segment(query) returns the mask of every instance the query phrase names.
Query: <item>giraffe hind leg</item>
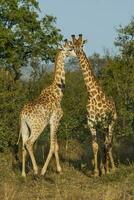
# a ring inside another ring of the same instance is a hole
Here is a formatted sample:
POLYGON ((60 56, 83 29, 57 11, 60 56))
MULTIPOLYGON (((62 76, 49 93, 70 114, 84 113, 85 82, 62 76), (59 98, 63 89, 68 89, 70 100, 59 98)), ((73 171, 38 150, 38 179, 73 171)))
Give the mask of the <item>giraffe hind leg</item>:
POLYGON ((36 140, 41 133, 43 131, 35 131, 31 130, 31 134, 26 143, 26 148, 29 154, 30 158, 31 159, 34 173, 36 176, 38 173, 38 168, 35 158, 33 150, 33 146, 36 140))
POLYGON ((26 143, 26 147, 30 156, 32 162, 34 173, 36 176, 38 173, 38 168, 34 154, 33 150, 33 146, 35 142, 39 136, 45 128, 47 126, 48 122, 48 120, 42 121, 44 120, 40 121, 39 122, 41 123, 36 123, 35 126, 30 127, 29 125, 31 132, 30 137, 28 139, 26 143))
POLYGON ((22 137, 22 176, 25 177, 26 177, 26 170, 25 172, 26 165, 25 167, 26 163, 26 157, 27 153, 26 146, 25 145, 29 137, 30 133, 29 134, 29 129, 25 121, 26 120, 21 120, 21 128, 20 132, 22 137))
POLYGON ((62 116, 62 110, 58 110, 54 112, 51 117, 50 122, 50 148, 47 158, 41 171, 41 175, 44 175, 45 174, 49 163, 53 154, 55 155, 56 161, 57 171, 60 172, 61 172, 61 167, 59 161, 58 148, 59 150, 57 139, 57 135, 56 135, 59 124, 59 122, 62 116))

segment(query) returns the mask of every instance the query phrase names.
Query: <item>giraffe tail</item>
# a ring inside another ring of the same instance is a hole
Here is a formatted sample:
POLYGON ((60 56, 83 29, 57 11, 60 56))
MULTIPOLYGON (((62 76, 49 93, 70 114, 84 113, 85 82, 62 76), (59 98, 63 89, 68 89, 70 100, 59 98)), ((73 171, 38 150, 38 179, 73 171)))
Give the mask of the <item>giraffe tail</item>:
POLYGON ((20 141, 21 135, 21 130, 20 128, 18 139, 16 145, 18 145, 20 141))
POLYGON ((22 142, 25 143, 25 140, 26 142, 30 134, 29 132, 29 128, 27 123, 25 119, 21 119, 20 128, 20 130, 17 143, 16 144, 18 145, 20 141, 21 136, 22 138, 22 142))
POLYGON ((20 118, 19 122, 20 128, 18 139, 16 145, 18 145, 19 144, 22 133, 22 128, 23 120, 20 118))

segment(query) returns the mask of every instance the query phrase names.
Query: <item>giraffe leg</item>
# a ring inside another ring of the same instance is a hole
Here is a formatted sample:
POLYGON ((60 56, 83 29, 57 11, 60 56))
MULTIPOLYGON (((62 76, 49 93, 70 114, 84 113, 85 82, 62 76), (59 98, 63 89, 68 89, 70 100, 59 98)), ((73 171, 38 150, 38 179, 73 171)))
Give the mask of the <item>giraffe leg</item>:
POLYGON ((50 148, 50 149, 45 163, 41 171, 41 175, 44 175, 45 174, 49 163, 52 156, 54 152, 54 144, 52 145, 51 143, 50 148))
POLYGON ((38 168, 35 158, 33 151, 33 147, 34 143, 39 135, 41 134, 34 132, 31 131, 31 134, 26 143, 26 147, 30 156, 32 162, 34 173, 36 176, 38 173, 38 168))
POLYGON ((29 139, 27 143, 26 142, 26 147, 30 156, 32 163, 35 176, 37 173, 38 175, 38 169, 36 161, 34 155, 33 150, 33 146, 34 142, 31 142, 29 139))
POLYGON ((109 161, 109 144, 105 142, 104 153, 104 164, 105 174, 109 174, 110 171, 109 166, 110 162, 109 161))
POLYGON ((109 126, 109 131, 107 137, 106 135, 105 144, 105 153, 106 151, 105 156, 105 167, 106 173, 109 173, 109 166, 111 163, 111 168, 114 172, 115 169, 115 166, 113 157, 112 152, 112 146, 113 134, 112 136, 114 123, 113 121, 109 126))
MULTIPOLYGON (((100 169, 101 175, 105 175, 105 169, 104 162, 105 164, 104 160, 105 161, 104 159, 104 155, 101 155, 100 160, 100 169)), ((104 153, 104 150, 103 151, 104 153)))
POLYGON ((61 166, 60 165, 59 158, 58 149, 59 151, 59 146, 57 142, 57 138, 55 144, 55 153, 54 151, 56 160, 57 172, 59 172, 59 174, 62 170, 61 166))
POLYGON ((26 123, 24 119, 23 121, 21 118, 21 127, 20 131, 22 136, 22 176, 25 177, 26 177, 25 167, 26 159, 27 151, 25 147, 25 144, 28 139, 29 135, 29 131, 26 123))
POLYGON ((93 151, 94 155, 94 175, 97 176, 99 175, 98 164, 98 144, 95 139, 93 139, 92 144, 93 151))
POLYGON ((38 137, 42 132, 47 125, 48 124, 48 120, 44 121, 46 120, 42 120, 42 121, 39 119, 38 123, 34 124, 33 123, 31 127, 28 123, 27 123, 29 127, 30 131, 30 136, 25 143, 26 148, 30 156, 32 163, 35 176, 36 175, 38 174, 38 168, 35 158, 33 151, 33 146, 38 137))
MULTIPOLYGON (((56 161, 57 171, 58 172, 60 173, 62 170, 62 169, 60 165, 59 157, 58 150, 59 152, 59 147, 57 139, 57 134, 55 137, 55 147, 54 152, 56 161)), ((56 133, 59 125, 59 123, 63 115, 63 111, 62 110, 58 113, 58 117, 56 121, 55 120, 56 124, 55 127, 55 131, 56 133)))
POLYGON ((48 156, 44 165, 41 171, 41 175, 44 175, 46 172, 48 165, 53 154, 53 153, 55 154, 57 169, 58 172, 61 172, 61 167, 59 161, 58 149, 57 137, 56 133, 59 125, 59 122, 62 116, 62 110, 58 110, 54 112, 51 117, 50 122, 50 148, 48 156))
POLYGON ((25 147, 23 145, 22 152, 22 176, 25 177, 26 177, 25 167, 26 159, 27 151, 25 147))
POLYGON ((112 171, 115 171, 115 166, 113 157, 112 152, 112 147, 109 152, 109 158, 111 163, 111 167, 112 171))
POLYGON ((92 147, 94 156, 93 160, 92 164, 93 162, 94 168, 94 175, 97 176, 99 175, 98 164, 98 153, 99 147, 97 141, 96 130, 93 126, 93 124, 91 120, 88 120, 88 125, 89 125, 92 136, 92 147))
POLYGON ((111 125, 109 127, 109 134, 111 141, 111 147, 109 153, 109 158, 111 163, 111 167, 114 172, 115 170, 115 166, 113 157, 112 152, 113 138, 113 130, 115 122, 114 120, 111 125))

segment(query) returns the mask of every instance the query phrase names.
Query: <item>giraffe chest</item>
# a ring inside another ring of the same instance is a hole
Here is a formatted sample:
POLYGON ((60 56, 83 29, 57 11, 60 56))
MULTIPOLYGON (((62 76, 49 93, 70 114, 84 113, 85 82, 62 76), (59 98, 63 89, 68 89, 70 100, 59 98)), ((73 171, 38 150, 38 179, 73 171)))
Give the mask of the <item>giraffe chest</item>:
POLYGON ((98 99, 98 100, 94 98, 90 98, 88 101, 87 105, 87 109, 88 115, 89 116, 93 119, 95 119, 99 121, 100 121, 105 118, 107 118, 107 114, 108 116, 110 112, 111 114, 111 108, 110 110, 108 102, 104 101, 106 100, 102 98, 103 99, 98 99))

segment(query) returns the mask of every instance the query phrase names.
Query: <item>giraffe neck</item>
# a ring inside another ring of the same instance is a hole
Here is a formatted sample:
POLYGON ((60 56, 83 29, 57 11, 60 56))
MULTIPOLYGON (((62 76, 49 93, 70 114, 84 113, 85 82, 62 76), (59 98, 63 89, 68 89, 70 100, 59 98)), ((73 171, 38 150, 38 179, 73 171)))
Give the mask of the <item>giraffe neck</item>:
POLYGON ((82 70, 83 75, 85 84, 88 92, 90 93, 92 89, 93 91, 94 89, 97 90, 99 89, 99 85, 97 80, 94 74, 92 69, 91 64, 86 56, 86 55, 83 50, 79 50, 81 51, 76 51, 77 56, 79 60, 80 66, 82 70))
POLYGON ((56 56, 55 63, 55 67, 54 78, 54 82, 59 88, 63 89, 65 86, 65 76, 64 63, 65 57, 64 53, 60 50, 59 50, 56 56))

